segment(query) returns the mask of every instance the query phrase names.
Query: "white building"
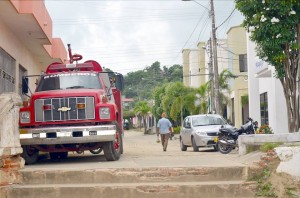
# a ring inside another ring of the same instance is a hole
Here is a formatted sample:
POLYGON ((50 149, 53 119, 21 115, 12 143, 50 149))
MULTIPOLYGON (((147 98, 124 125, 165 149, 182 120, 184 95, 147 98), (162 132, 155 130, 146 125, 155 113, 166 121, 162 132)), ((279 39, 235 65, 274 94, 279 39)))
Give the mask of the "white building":
POLYGON ((269 65, 263 61, 259 59, 256 55, 255 48, 255 43, 250 41, 248 35, 247 40, 248 80, 249 100, 249 114, 253 119, 258 121, 259 125, 268 124, 272 128, 274 133, 284 133, 288 132, 288 124, 286 104, 282 86, 279 80, 274 77, 275 67, 269 65))
POLYGON ((200 60, 200 54, 199 50, 195 49, 191 49, 189 54, 190 64, 189 73, 190 77, 190 81, 189 85, 192 87, 197 88, 201 86, 200 81, 201 83, 200 76, 200 68, 199 64, 200 60))

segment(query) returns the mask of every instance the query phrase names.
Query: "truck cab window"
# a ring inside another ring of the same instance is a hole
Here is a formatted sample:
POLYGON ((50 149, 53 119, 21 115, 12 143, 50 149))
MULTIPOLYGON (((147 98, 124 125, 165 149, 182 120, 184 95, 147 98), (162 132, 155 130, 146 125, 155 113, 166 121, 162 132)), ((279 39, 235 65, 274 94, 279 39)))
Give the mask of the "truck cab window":
POLYGON ((41 81, 37 89, 37 92, 43 91, 54 90, 76 89, 102 89, 102 86, 97 75, 92 73, 72 73, 70 74, 53 74, 42 77, 41 81))

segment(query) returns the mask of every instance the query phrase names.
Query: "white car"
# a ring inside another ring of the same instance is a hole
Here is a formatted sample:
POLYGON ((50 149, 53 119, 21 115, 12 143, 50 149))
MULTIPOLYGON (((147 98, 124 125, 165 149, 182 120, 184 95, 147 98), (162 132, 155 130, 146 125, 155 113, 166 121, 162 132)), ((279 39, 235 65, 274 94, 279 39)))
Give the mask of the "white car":
POLYGON ((222 116, 215 114, 202 114, 200 115, 195 115, 187 116, 184 120, 183 125, 180 132, 180 143, 181 151, 186 151, 188 146, 189 147, 193 147, 193 151, 199 151, 199 147, 212 147, 216 150, 217 150, 217 146, 215 141, 213 140, 218 136, 219 130, 223 124, 224 127, 228 127, 230 126, 227 122, 222 116))

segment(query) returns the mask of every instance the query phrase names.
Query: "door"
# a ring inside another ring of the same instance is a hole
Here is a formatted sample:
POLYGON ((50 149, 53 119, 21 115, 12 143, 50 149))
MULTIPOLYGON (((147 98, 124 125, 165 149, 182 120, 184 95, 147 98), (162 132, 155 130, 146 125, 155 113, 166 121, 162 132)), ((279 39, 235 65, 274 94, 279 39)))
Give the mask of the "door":
POLYGON ((190 146, 191 144, 191 136, 192 130, 191 125, 191 121, 190 117, 188 117, 184 120, 182 133, 181 135, 184 145, 186 145, 190 146))

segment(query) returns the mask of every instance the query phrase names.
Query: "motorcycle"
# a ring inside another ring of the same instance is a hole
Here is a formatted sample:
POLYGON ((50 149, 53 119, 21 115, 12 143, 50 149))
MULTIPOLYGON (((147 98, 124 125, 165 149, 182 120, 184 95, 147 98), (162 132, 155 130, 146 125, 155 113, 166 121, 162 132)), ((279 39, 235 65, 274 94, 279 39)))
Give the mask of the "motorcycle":
POLYGON ((242 125, 239 129, 232 127, 229 128, 229 127, 226 128, 222 126, 219 130, 219 133, 217 138, 215 138, 215 142, 216 142, 218 146, 218 150, 223 154, 227 154, 231 152, 236 147, 238 147, 238 142, 237 142, 239 135, 246 134, 254 134, 258 127, 258 122, 256 121, 253 122, 253 119, 249 118, 246 124, 242 125))

